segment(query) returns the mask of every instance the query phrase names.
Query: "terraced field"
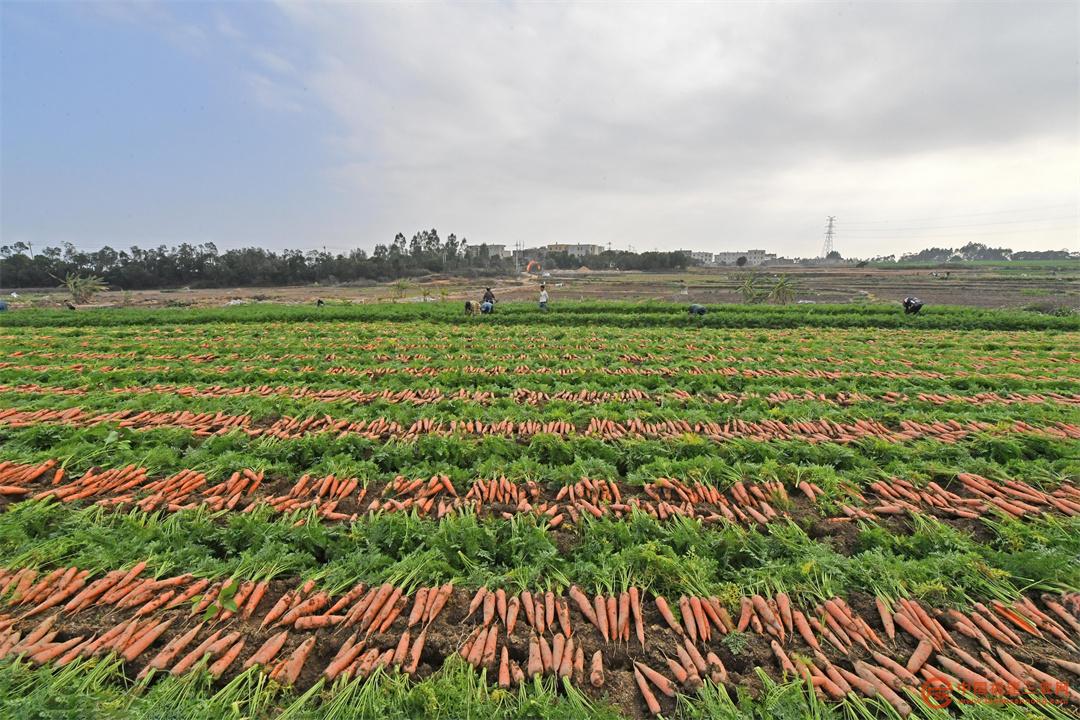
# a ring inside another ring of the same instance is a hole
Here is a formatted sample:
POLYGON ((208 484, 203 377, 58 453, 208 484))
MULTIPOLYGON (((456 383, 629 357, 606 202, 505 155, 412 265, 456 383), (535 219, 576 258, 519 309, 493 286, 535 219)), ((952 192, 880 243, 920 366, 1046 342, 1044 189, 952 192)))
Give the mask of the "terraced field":
POLYGON ((546 315, 512 303, 489 318, 460 318, 456 306, 261 307, 179 311, 18 312, 2 318, 0 341, 0 715, 14 717, 270 718, 888 717, 1073 718, 1080 708, 1080 323, 1071 318, 942 308, 910 319, 882 307, 720 308, 695 321, 678 306, 607 303, 558 306, 546 315))

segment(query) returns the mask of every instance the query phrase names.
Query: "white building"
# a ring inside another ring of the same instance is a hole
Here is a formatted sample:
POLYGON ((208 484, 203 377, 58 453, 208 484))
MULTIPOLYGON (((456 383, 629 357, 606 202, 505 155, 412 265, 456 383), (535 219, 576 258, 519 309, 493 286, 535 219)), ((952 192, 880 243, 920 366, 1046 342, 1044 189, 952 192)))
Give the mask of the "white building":
POLYGON ((714 254, 710 252, 692 251, 688 253, 692 260, 702 264, 712 264, 714 261, 714 254))
POLYGON ((604 246, 595 244, 572 244, 554 243, 547 246, 548 253, 566 253, 572 256, 578 257, 593 256, 598 255, 605 250, 604 246))
POLYGON ((728 251, 716 253, 713 257, 714 264, 731 265, 736 265, 740 257, 746 257, 746 265, 753 266, 764 264, 776 259, 776 255, 760 249, 752 249, 744 251, 728 251))

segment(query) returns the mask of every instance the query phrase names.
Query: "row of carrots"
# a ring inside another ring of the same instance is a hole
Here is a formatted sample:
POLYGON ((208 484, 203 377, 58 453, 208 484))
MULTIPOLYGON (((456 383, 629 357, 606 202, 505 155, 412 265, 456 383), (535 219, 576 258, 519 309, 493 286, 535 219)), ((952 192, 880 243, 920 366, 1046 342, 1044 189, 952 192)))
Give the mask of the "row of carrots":
MULTIPOLYGON (((707 647, 714 636, 740 631, 767 638, 782 674, 803 677, 826 696, 837 699, 852 691, 883 697, 905 716, 910 710, 901 691, 918 683, 920 677, 969 682, 1053 683, 1055 688, 1063 681, 1025 661, 1021 650, 1029 637, 1076 653, 1080 630, 1080 594, 1041 597, 1042 608, 1024 596, 1011 605, 998 601, 976 603, 969 612, 928 610, 915 600, 875 601, 880 631, 840 598, 832 598, 804 613, 782 592, 773 597, 741 597, 737 621, 717 597, 680 597, 673 608, 662 595, 652 598, 658 615, 672 633, 658 636, 673 681, 640 660, 633 667, 646 707, 659 713, 655 692, 672 695, 675 683, 694 690, 705 676, 723 684, 730 681, 721 657, 707 647), (916 646, 904 665, 891 658, 901 634, 916 646), (824 642, 853 662, 851 671, 824 654, 824 642), (795 660, 787 649, 797 638, 810 649, 795 660), (981 646, 978 657, 961 647, 958 634, 981 646)), ((116 570, 90 583, 85 569, 60 568, 42 576, 29 569, 0 571, 0 596, 18 615, 0 617, 0 655, 21 654, 36 662, 68 663, 75 657, 115 652, 129 662, 142 656, 179 618, 156 619, 160 612, 181 608, 203 595, 188 614, 198 614, 221 599, 232 580, 215 583, 186 575, 159 579, 141 578, 145 562, 125 571, 116 570), (132 617, 96 636, 57 640, 56 618, 100 606, 132 610, 132 617), (61 614, 48 616, 23 635, 17 625, 63 603, 61 614)), ((379 666, 415 673, 430 624, 436 620, 454 592, 453 584, 420 589, 411 596, 402 587, 357 585, 335 600, 311 581, 281 595, 262 618, 261 628, 281 628, 246 659, 244 668, 258 663, 284 684, 295 682, 317 638, 309 635, 286 658, 278 658, 292 631, 355 628, 323 672, 329 677, 366 675, 379 666), (409 607, 404 629, 392 647, 368 647, 373 635, 381 637, 409 607)), ((613 596, 590 596, 572 586, 565 595, 480 589, 473 595, 463 622, 476 615, 476 627, 458 650, 468 663, 497 670, 500 685, 520 682, 522 677, 548 673, 579 679, 584 677, 585 642, 572 621, 572 608, 609 643, 629 643, 633 634, 644 652, 648 635, 658 635, 643 619, 643 596, 635 587, 613 596), (498 654, 498 640, 504 633, 508 640, 522 622, 529 630, 529 658, 524 670, 510 658, 506 643, 498 654)), ((205 624, 201 623, 167 642, 143 669, 181 674, 205 659, 214 675, 226 673, 241 656, 246 642, 241 632, 219 628, 188 652, 205 624)), ((268 583, 241 582, 232 597, 241 620, 251 619, 267 591, 268 583)), ((589 681, 598 687, 604 684, 604 658, 598 649, 591 658, 589 681)), ((1047 655, 1043 644, 1039 651, 1054 667, 1080 676, 1080 663, 1047 655)), ((234 614, 220 606, 213 622, 226 621, 234 614)), ((1080 705, 1080 693, 1065 690, 1066 697, 1080 705)))
MULTIPOLYGON (((645 497, 634 495, 625 498, 615 481, 587 478, 560 488, 552 500, 543 498, 545 491, 533 480, 520 485, 503 478, 475 481, 461 498, 447 475, 435 475, 429 479, 396 477, 365 507, 368 514, 409 510, 440 519, 450 513, 468 510, 480 513, 488 506, 508 518, 517 512, 548 516, 551 527, 558 527, 569 517, 575 524, 583 515, 622 517, 637 509, 661 520, 676 516, 698 517, 708 524, 725 519, 736 524, 764 524, 775 518, 787 516, 788 492, 777 480, 758 483, 735 482, 725 493, 710 485, 661 477, 640 487, 645 497)), ((359 512, 345 513, 336 509, 346 499, 361 509, 369 490, 356 478, 302 476, 286 494, 255 496, 264 478, 263 472, 247 469, 232 473, 228 479, 209 487, 205 474, 187 469, 151 482, 144 469, 134 466, 100 471, 92 470, 61 485, 65 472, 51 460, 36 466, 0 461, 0 496, 41 498, 52 497, 65 502, 96 498, 95 503, 106 506, 134 505, 147 512, 161 508, 175 511, 203 506, 212 510, 237 509, 249 513, 264 504, 281 513, 316 507, 319 516, 330 521, 356 521, 359 512), (48 481, 48 487, 33 494, 29 485, 48 481)), ((1049 493, 1017 480, 998 481, 969 473, 957 474, 964 496, 931 481, 922 489, 901 478, 873 481, 869 488, 878 496, 872 500, 850 483, 844 485, 846 492, 862 506, 838 503, 846 519, 875 519, 882 515, 931 511, 973 520, 992 508, 1017 517, 1051 511, 1072 515, 1080 514, 1080 488, 1065 482, 1049 493)), ((814 504, 823 491, 818 485, 801 480, 797 488, 814 504)))
MULTIPOLYGON (((581 404, 624 403, 641 401, 663 404, 694 401, 737 405, 763 397, 770 405, 803 400, 839 406, 878 402, 893 404, 910 402, 908 394, 891 391, 876 397, 857 392, 839 392, 830 395, 809 390, 799 392, 775 391, 763 396, 753 392, 732 393, 728 392, 694 393, 677 389, 667 393, 654 393, 634 388, 617 391, 586 390, 549 392, 518 388, 507 394, 461 388, 454 392, 446 392, 439 388, 369 391, 342 388, 322 389, 299 386, 215 386, 202 387, 156 384, 152 386, 133 386, 110 388, 109 392, 121 395, 173 395, 190 398, 259 397, 276 397, 323 402, 348 402, 363 406, 377 402, 423 406, 449 402, 458 402, 486 405, 501 399, 509 399, 520 404, 540 406, 553 401, 581 404)), ((955 404, 982 405, 1043 404, 1048 403, 1080 405, 1080 394, 1044 393, 1007 393, 983 392, 972 395, 916 393, 917 401, 938 405, 955 404)), ((82 396, 93 391, 81 388, 64 388, 34 384, 0 385, 0 393, 82 396)))
POLYGON ((932 481, 924 488, 918 488, 909 482, 898 478, 872 482, 870 487, 878 496, 876 506, 868 501, 866 496, 857 490, 850 489, 869 509, 872 515, 889 515, 932 511, 967 519, 977 519, 989 511, 996 510, 1017 518, 1052 511, 1057 511, 1070 516, 1080 515, 1080 488, 1065 482, 1053 491, 1045 492, 1029 484, 1009 479, 998 481, 972 473, 957 473, 957 480, 971 496, 962 496, 932 481))

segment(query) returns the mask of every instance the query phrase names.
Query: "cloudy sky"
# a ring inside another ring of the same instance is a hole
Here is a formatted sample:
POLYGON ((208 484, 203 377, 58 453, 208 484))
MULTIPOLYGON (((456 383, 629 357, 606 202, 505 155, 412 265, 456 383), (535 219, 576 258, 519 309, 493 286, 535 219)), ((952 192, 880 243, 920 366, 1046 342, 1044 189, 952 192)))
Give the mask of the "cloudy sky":
POLYGON ((978 242, 1021 249, 1080 248, 1080 3, 1019 2, 691 3, 182 3, 2 2, 0 163, 1 241, 31 241, 37 246, 69 241, 88 249, 183 242, 347 250, 433 227, 482 243, 593 242, 622 248, 728 250, 760 247, 796 257, 819 254, 826 215, 837 216, 836 248, 851 257, 978 242))

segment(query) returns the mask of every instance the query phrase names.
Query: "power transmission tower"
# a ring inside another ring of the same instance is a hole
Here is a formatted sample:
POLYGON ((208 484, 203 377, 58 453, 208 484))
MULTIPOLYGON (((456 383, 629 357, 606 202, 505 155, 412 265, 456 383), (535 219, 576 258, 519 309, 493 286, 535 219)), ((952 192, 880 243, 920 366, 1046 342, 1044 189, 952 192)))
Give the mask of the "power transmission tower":
POLYGON ((834 228, 835 216, 828 216, 824 242, 821 257, 826 259, 833 250, 834 228))

